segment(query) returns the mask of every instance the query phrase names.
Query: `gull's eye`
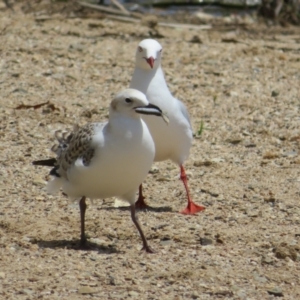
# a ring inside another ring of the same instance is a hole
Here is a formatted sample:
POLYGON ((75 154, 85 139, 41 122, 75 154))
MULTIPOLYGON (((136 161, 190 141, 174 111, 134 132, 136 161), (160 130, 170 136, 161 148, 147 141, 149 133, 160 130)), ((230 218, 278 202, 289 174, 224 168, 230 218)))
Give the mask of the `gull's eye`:
POLYGON ((161 48, 159 52, 160 52, 161 54, 162 50, 161 48))
POLYGON ((139 46, 138 49, 139 52, 142 52, 143 50, 143 48, 139 46))
POLYGON ((129 98, 126 98, 125 101, 127 103, 131 103, 133 101, 129 98))

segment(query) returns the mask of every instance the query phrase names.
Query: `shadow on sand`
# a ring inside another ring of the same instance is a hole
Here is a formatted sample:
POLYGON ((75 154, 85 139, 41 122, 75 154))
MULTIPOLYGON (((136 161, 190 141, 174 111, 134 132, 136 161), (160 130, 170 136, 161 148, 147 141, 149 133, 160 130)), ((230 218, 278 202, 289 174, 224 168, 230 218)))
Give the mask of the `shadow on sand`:
POLYGON ((121 253, 123 252, 118 250, 112 245, 101 245, 88 241, 87 240, 86 245, 82 246, 80 244, 80 240, 32 240, 31 243, 33 244, 37 244, 40 248, 61 249, 68 249, 80 251, 96 251, 100 254, 110 254, 121 253))
MULTIPOLYGON (((136 211, 137 213, 141 211, 145 212, 149 211, 150 212, 158 212, 156 213, 163 212, 174 212, 170 206, 157 207, 147 206, 147 208, 136 208, 136 211)), ((130 208, 126 206, 115 207, 107 206, 102 207, 98 209, 105 210, 115 210, 117 209, 123 211, 128 211, 129 213, 130 208)))

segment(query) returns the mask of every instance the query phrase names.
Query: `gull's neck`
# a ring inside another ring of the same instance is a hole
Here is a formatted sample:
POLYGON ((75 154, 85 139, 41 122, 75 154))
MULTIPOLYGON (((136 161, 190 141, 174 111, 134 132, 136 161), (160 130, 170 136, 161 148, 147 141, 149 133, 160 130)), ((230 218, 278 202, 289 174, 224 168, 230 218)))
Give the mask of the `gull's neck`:
POLYGON ((138 90, 142 92, 147 95, 148 95, 150 91, 158 91, 156 90, 164 91, 170 93, 165 80, 163 71, 160 65, 157 68, 149 70, 142 69, 138 67, 135 68, 132 79, 130 84, 130 88, 133 88, 138 90))
POLYGON ((122 135, 130 131, 133 132, 137 130, 138 132, 142 126, 141 120, 140 116, 131 116, 125 115, 121 113, 110 111, 108 125, 109 130, 114 132, 118 134, 118 135, 122 135))

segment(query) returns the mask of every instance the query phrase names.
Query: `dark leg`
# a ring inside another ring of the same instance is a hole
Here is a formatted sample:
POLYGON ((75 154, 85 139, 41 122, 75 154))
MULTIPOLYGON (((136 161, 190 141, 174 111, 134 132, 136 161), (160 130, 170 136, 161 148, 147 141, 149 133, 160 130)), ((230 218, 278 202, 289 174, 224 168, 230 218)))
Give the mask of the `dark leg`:
POLYGON ((137 216, 136 218, 135 208, 135 204, 134 204, 130 206, 131 210, 131 217, 133 222, 137 228, 141 237, 141 238, 143 242, 143 246, 142 250, 144 250, 149 253, 154 253, 154 250, 149 247, 151 246, 149 246, 142 230, 138 221, 137 216))
POLYGON ((145 203, 144 199, 146 198, 143 196, 142 187, 142 183, 139 187, 139 195, 138 199, 135 204, 135 207, 138 209, 145 209, 150 207, 145 203))
POLYGON ((87 240, 85 234, 85 214, 87 206, 86 203, 86 197, 82 197, 79 203, 80 212, 81 226, 81 234, 80 243, 80 247, 82 247, 86 246, 87 240))
POLYGON ((188 187, 187 181, 187 177, 183 166, 181 164, 180 169, 181 170, 180 179, 182 180, 186 190, 187 198, 188 203, 186 208, 182 211, 180 212, 183 214, 194 214, 198 212, 202 211, 206 208, 205 207, 195 204, 191 198, 188 187))

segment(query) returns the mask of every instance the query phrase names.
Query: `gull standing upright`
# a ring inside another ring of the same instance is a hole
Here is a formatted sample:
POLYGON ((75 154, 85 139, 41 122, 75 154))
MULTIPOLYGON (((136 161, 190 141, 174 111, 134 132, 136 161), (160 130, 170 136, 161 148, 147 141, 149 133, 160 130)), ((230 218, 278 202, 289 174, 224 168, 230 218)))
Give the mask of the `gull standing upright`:
MULTIPOLYGON (((184 104, 176 98, 174 98, 168 88, 161 65, 162 47, 156 40, 150 39, 145 39, 139 43, 136 52, 135 69, 131 80, 130 87, 138 90, 144 93, 151 104, 158 105, 169 118, 169 126, 165 126, 161 120, 155 120, 143 115, 143 119, 148 126, 155 143, 156 150, 155 161, 163 161, 169 159, 180 166, 180 177, 184 185, 186 191, 188 204, 186 208, 181 212, 184 214, 194 214, 205 209, 205 207, 198 205, 192 201, 188 187, 187 178, 183 164, 188 157, 193 138, 190 120, 188 112, 184 104)), ((144 201, 144 197, 142 193, 142 185, 139 186, 139 197, 135 206, 142 208, 147 207, 144 201)))
POLYGON ((161 116, 167 123, 168 121, 159 107, 149 103, 146 97, 142 92, 132 89, 127 89, 117 95, 111 103, 108 123, 90 123, 82 127, 77 127, 70 133, 56 133, 59 144, 51 148, 58 156, 47 160, 33 161, 34 165, 52 166, 50 173, 55 178, 47 183, 48 192, 58 192, 61 187, 63 192, 73 199, 81 199, 79 203, 81 220, 81 247, 86 245, 85 225, 86 197, 93 199, 97 198, 118 197, 130 203, 132 221, 137 228, 143 242, 143 249, 147 252, 154 252, 149 246, 135 214, 135 198, 138 187, 147 175, 155 156, 155 146, 147 126, 141 118, 141 114, 161 116))

